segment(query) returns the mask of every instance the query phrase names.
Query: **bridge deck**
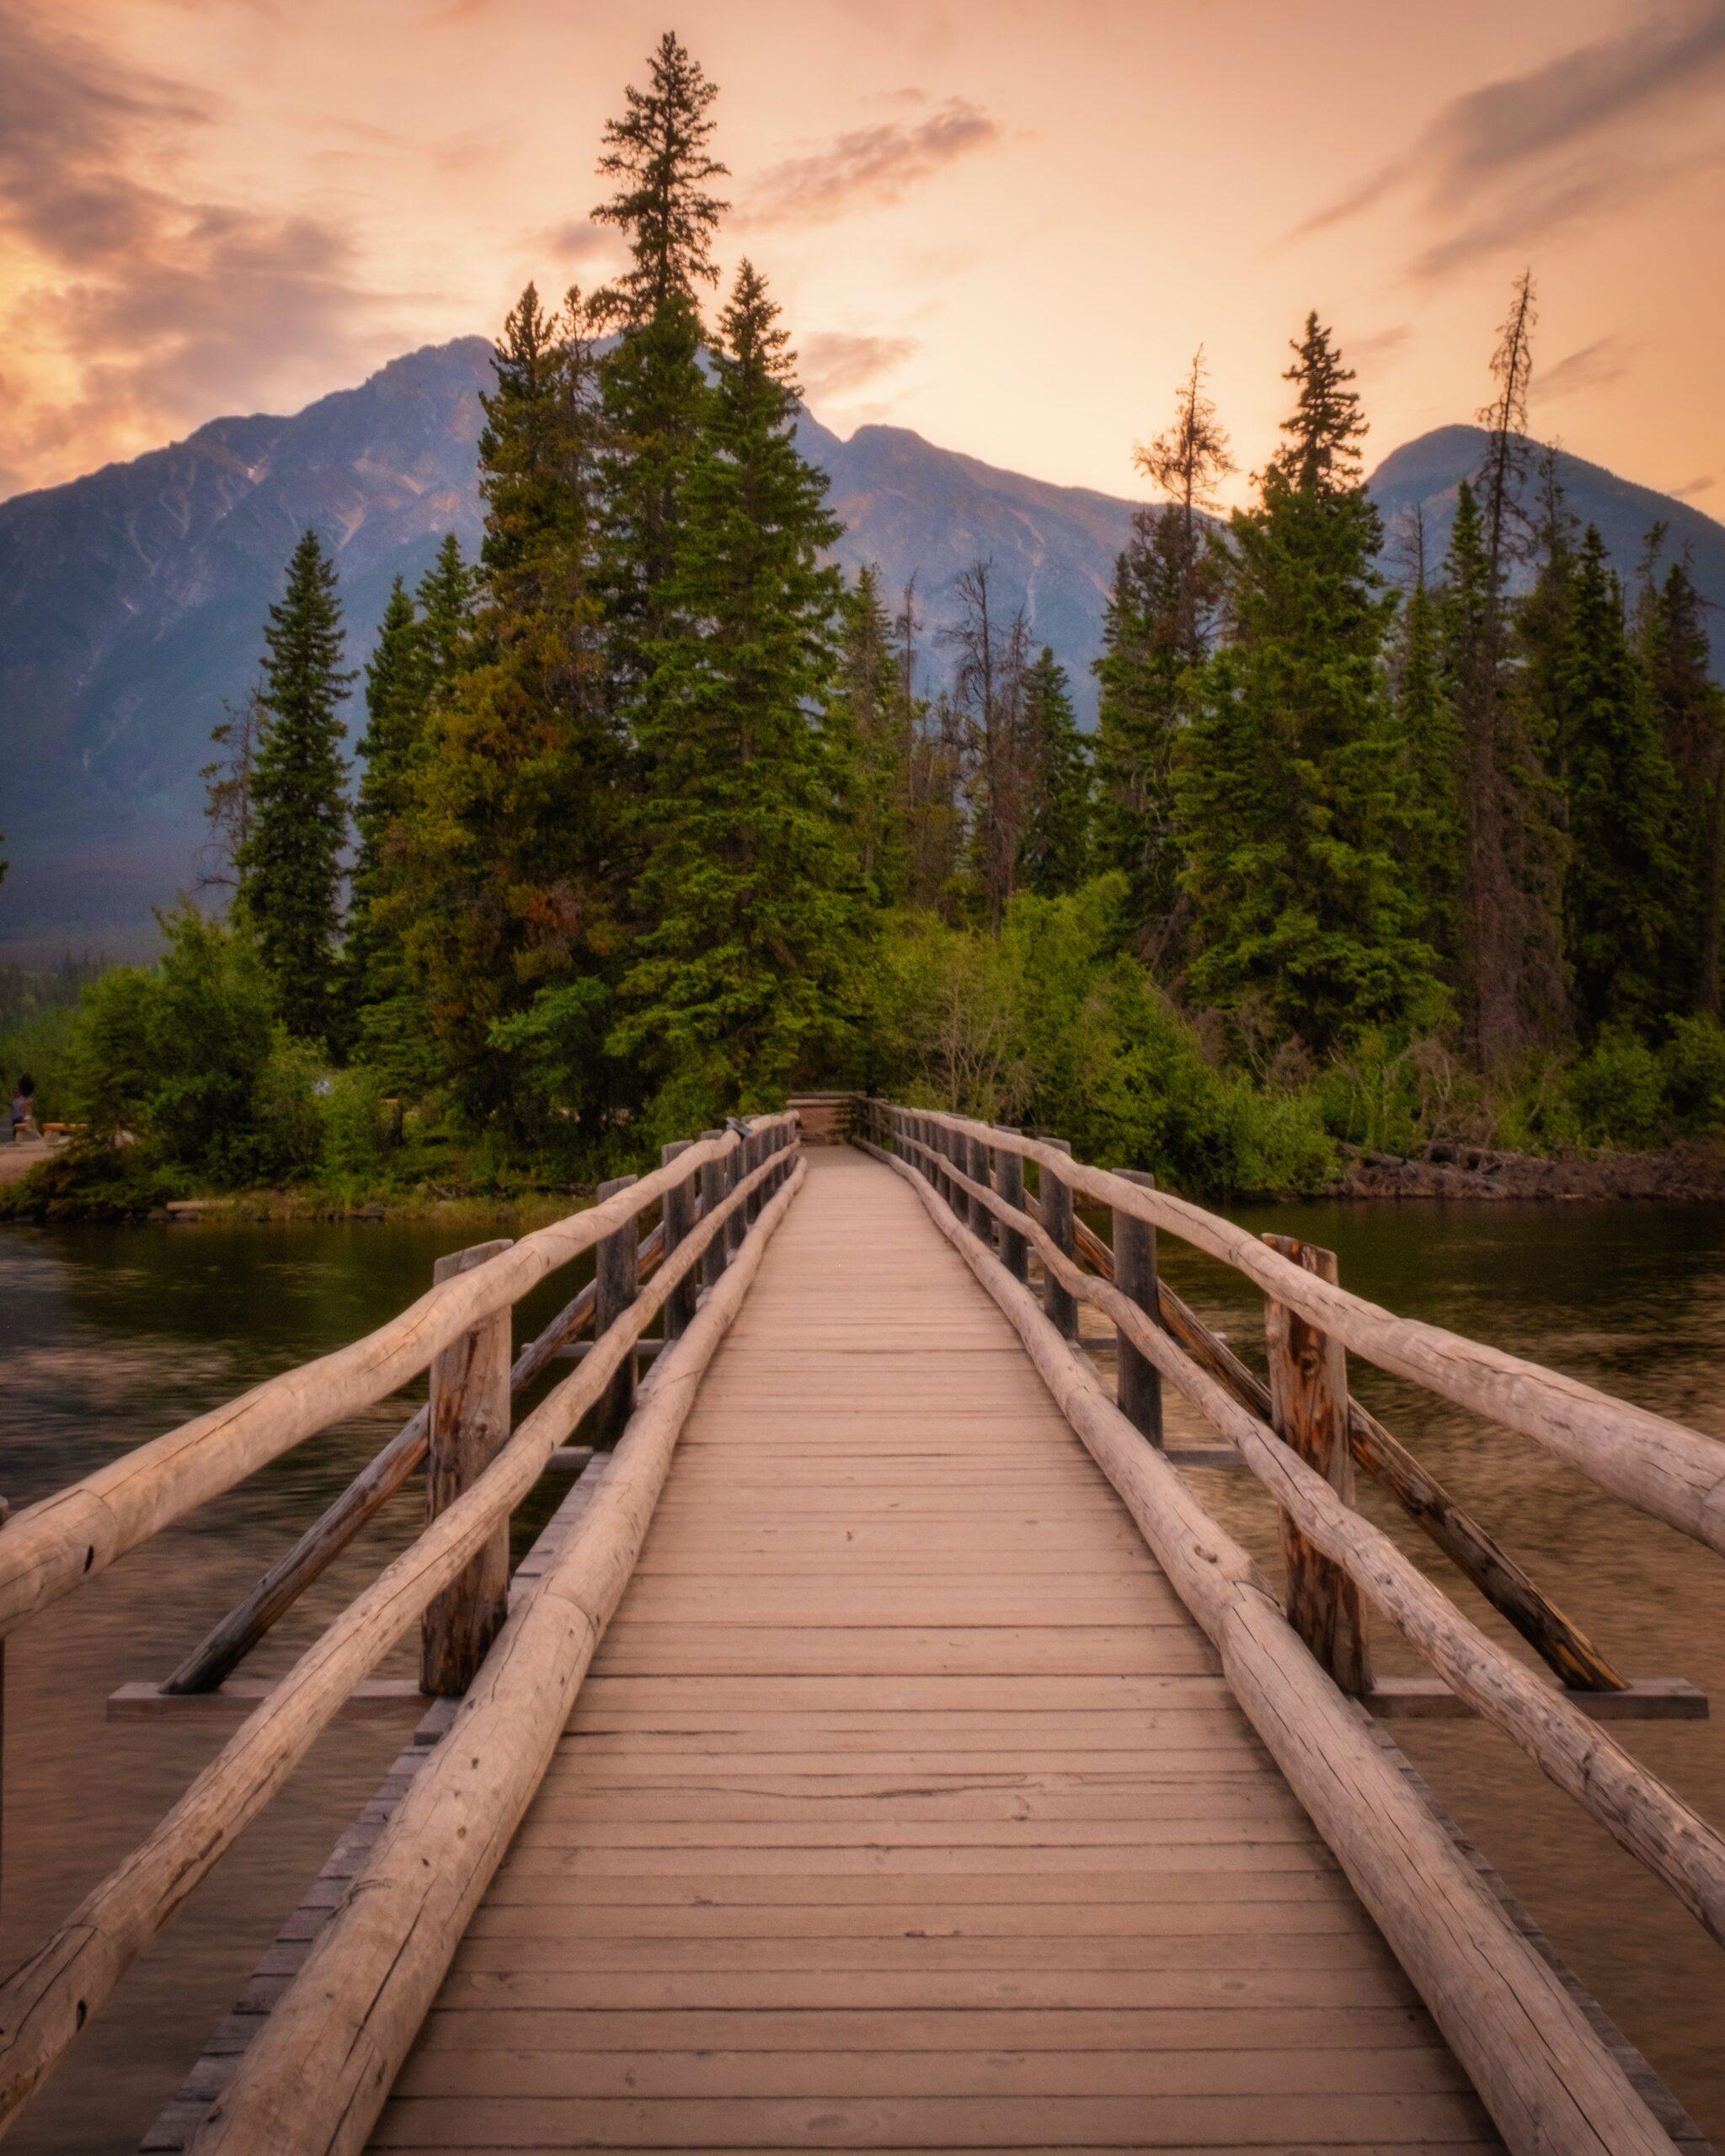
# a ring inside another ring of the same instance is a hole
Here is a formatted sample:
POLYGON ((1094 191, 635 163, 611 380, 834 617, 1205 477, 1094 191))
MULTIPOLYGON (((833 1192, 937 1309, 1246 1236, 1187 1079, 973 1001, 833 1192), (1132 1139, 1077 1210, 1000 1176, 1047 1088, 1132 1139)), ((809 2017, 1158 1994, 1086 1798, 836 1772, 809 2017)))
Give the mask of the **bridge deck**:
POLYGON ((466 1940, 375 2135, 379 2149, 1140 2148, 1498 2147, 1487 2117, 1391 1957, 1226 1689, 1213 1655, 987 1298, 891 1172, 848 1150, 811 1158, 811 1173, 701 1392, 642 1556, 548 1775, 466 1940))

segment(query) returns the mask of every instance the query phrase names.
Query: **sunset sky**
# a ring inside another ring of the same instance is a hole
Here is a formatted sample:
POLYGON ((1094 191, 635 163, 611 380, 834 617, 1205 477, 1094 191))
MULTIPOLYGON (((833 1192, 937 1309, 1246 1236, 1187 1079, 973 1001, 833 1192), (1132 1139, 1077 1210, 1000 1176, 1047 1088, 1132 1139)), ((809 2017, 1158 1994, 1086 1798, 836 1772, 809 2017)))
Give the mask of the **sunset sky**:
POLYGON ((219 413, 292 409, 414 345, 494 328, 524 280, 593 283, 617 260, 615 239, 590 226, 599 131, 662 28, 675 27, 719 85, 718 152, 732 168, 723 261, 754 258, 785 305, 812 408, 841 433, 879 419, 1037 477, 1136 494, 1132 445, 1164 424, 1175 383, 1201 341, 1242 468, 1263 460, 1284 403, 1285 339, 1316 305, 1357 366, 1378 456, 1427 427, 1473 416, 1513 274, 1531 262, 1541 292, 1534 430, 1631 477, 1725 515, 1725 0, 1459 0, 1419 10, 1353 0, 709 0, 671 9, 617 0, 0 0, 0 494, 56 482, 174 438, 219 413))

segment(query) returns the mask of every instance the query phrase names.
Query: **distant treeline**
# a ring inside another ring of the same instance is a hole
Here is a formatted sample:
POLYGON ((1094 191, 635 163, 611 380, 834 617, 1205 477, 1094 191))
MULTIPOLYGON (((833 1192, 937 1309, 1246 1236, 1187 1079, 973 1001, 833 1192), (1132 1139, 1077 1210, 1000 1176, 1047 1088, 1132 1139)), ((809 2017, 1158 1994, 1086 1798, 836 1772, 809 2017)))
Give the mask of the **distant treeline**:
POLYGON ((670 35, 604 136, 600 220, 623 234, 631 266, 614 285, 546 307, 531 286, 504 324, 479 449, 486 536, 471 565, 451 538, 415 593, 397 582, 369 667, 352 809, 341 708, 350 685, 335 570, 314 531, 300 541, 267 629, 260 685, 216 734, 206 882, 228 889, 226 924, 182 910, 160 968, 111 974, 87 994, 69 1088, 99 1131, 132 1131, 142 1161, 216 1178, 387 1171, 385 1096, 484 1177, 589 1173, 807 1085, 869 1086, 1062 1129, 1092 1156, 1132 1160, 1210 1190, 1309 1187, 1333 1171, 1336 1145, 1643 1143, 1715 1125, 1725 1110, 1725 1035, 1718 1029, 1725 723, 1696 586, 1656 530, 1628 594, 1525 442, 1534 291, 1522 279, 1493 363, 1487 455, 1439 563, 1403 529, 1405 599, 1384 574, 1385 531, 1363 484, 1354 378, 1316 313, 1292 348, 1290 416, 1250 508, 1215 521, 1229 446, 1194 360, 1167 431, 1138 454, 1162 499, 1138 512, 1109 605, 1097 737, 1078 732, 1065 675, 980 560, 963 577, 943 691, 925 695, 916 598, 825 564, 838 528, 795 439, 794 356, 762 277, 746 260, 710 318, 723 167, 712 155, 713 85, 670 35))

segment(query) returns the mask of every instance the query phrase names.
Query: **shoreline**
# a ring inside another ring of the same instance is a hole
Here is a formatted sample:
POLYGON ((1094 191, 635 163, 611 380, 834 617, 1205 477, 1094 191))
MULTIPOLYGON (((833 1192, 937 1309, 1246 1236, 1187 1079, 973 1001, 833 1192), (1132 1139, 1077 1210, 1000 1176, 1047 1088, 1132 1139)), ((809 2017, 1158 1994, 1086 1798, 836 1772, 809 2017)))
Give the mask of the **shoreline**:
POLYGON ((1413 1158, 1356 1150, 1343 1177, 1317 1195, 1333 1199, 1456 1198, 1561 1202, 1583 1200, 1677 1203, 1725 1202, 1725 1147, 1712 1140, 1688 1140, 1671 1147, 1635 1152, 1601 1152, 1594 1155, 1541 1155, 1463 1146, 1435 1147, 1413 1158))

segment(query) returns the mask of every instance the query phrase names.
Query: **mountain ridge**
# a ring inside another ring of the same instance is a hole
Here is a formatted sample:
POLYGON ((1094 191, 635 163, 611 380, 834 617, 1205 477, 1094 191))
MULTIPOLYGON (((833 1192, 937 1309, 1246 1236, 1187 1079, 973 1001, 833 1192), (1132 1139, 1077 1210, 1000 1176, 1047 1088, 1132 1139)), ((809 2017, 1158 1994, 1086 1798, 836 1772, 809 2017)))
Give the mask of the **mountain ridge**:
MULTIPOLYGON (((351 665, 363 662, 393 575, 416 581, 449 529, 474 553, 482 531, 474 456, 492 345, 476 335, 402 355, 364 382, 291 414, 222 416, 142 456, 0 503, 0 700, 10 751, 0 776, 0 825, 13 867, 0 890, 0 950, 38 963, 82 947, 125 956, 153 940, 151 910, 193 879, 210 729, 255 676, 262 625, 292 544, 309 524, 333 547, 341 580, 351 665)), ((956 614, 956 578, 974 558, 993 558, 1003 603, 1026 606, 1038 643, 1049 643, 1067 668, 1086 719, 1094 712, 1094 658, 1114 565, 1136 503, 1004 470, 900 427, 870 424, 843 440, 806 412, 798 424, 805 451, 830 474, 831 506, 848 527, 835 553, 848 571, 873 561, 892 595, 913 574, 923 631, 921 683, 932 687, 946 669, 938 632, 956 614)), ((1646 524, 1658 514, 1695 547, 1702 590, 1725 606, 1725 526, 1579 459, 1563 460, 1583 516, 1596 516, 1621 568, 1632 569, 1646 524)), ((1422 504, 1430 546, 1440 551, 1458 478, 1478 464, 1478 430, 1438 429, 1386 456, 1371 482, 1390 523, 1422 504)))

